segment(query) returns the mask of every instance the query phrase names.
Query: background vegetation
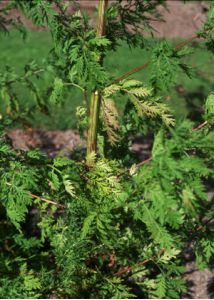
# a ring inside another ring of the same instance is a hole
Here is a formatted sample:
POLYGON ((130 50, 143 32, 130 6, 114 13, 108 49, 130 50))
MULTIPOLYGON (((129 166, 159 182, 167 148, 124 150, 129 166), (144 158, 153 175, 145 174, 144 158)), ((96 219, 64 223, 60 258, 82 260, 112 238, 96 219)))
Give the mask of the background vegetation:
MULTIPOLYGON (((200 111, 206 96, 212 91, 214 83, 214 74, 211 67, 213 57, 211 53, 207 52, 203 40, 200 43, 196 42, 194 51, 187 59, 188 64, 192 66, 194 75, 190 78, 179 72, 177 76, 176 85, 171 87, 169 91, 163 93, 166 103, 171 107, 176 118, 182 118, 188 115, 191 119, 200 121, 200 111)), ((9 35, 5 35, 1 37, 0 51, 1 55, 1 61, 0 72, 4 72, 6 65, 12 65, 16 73, 23 74, 23 66, 34 60, 40 66, 47 66, 52 45, 50 32, 32 30, 28 32, 25 42, 20 33, 16 31, 11 31, 9 35)), ((62 108, 53 109, 52 115, 49 117, 36 111, 34 113, 31 122, 33 127, 37 128, 56 129, 61 129, 76 128, 77 121, 75 112, 77 107, 82 101, 81 93, 77 89, 70 87, 65 96, 65 100, 62 108)), ((116 52, 111 52, 106 55, 105 65, 108 71, 112 71, 112 76, 116 78, 133 68, 150 60, 151 56, 149 49, 142 49, 139 47, 131 49, 123 41, 116 52)), ((54 77, 48 73, 40 80, 33 79, 41 90, 46 91, 54 77)), ((151 71, 149 67, 141 72, 134 74, 133 78, 149 83, 149 75, 151 71)), ((32 100, 24 87, 17 87, 21 94, 21 102, 30 104, 32 100)), ((117 104, 120 111, 124 109, 126 101, 123 99, 118 99, 117 104)), ((182 40, 176 39, 169 39, 169 42, 175 45, 182 40)), ((21 123, 15 126, 21 126, 21 123)))

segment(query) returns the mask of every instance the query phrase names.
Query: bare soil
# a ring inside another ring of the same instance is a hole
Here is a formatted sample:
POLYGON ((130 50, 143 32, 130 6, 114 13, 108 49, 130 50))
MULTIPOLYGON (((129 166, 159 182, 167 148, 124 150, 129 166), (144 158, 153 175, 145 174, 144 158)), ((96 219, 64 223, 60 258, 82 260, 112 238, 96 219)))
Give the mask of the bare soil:
MULTIPOLYGON (((186 0, 185 4, 184 1, 180 0, 167 0, 166 4, 167 10, 162 6, 158 6, 158 10, 161 14, 165 22, 155 21, 151 22, 151 24, 155 30, 154 35, 161 37, 174 37, 187 38, 193 35, 201 26, 206 17, 210 1, 196 1, 186 0)), ((46 28, 33 25, 33 23, 22 15, 14 8, 8 16, 8 18, 15 17, 20 17, 25 26, 32 30, 46 30, 46 28)), ((77 0, 76 2, 78 3, 81 10, 87 10, 92 16, 98 4, 98 0, 77 0)), ((10 0, 1 0, 0 8, 6 5, 10 0)), ((114 2, 118 0, 109 0, 109 2, 114 2)), ((70 14, 74 11, 71 7, 70 14)), ((122 1, 125 5, 126 0, 122 1)))
POLYGON ((8 131, 8 135, 11 140, 12 144, 15 149, 19 149, 26 150, 33 148, 39 148, 49 156, 53 157, 59 154, 64 154, 62 155, 70 156, 75 147, 79 145, 80 147, 85 148, 85 141, 81 140, 77 130, 69 130, 63 131, 57 130, 47 131, 36 129, 28 128, 27 130, 19 129, 13 129, 8 131))
MULTIPOLYGON (((206 17, 209 5, 209 1, 191 1, 189 0, 185 2, 180 0, 167 0, 166 2, 167 10, 163 6, 159 6, 158 10, 162 15, 165 22, 160 22, 155 21, 151 23, 155 31, 154 35, 161 37, 176 37, 187 38, 194 34, 201 26, 206 17)), ((79 0, 78 2, 82 9, 86 8, 92 12, 97 6, 99 0, 79 0)), ((115 0, 111 0, 108 2, 115 2, 115 0)), ((124 5, 127 1, 123 1, 124 5)))

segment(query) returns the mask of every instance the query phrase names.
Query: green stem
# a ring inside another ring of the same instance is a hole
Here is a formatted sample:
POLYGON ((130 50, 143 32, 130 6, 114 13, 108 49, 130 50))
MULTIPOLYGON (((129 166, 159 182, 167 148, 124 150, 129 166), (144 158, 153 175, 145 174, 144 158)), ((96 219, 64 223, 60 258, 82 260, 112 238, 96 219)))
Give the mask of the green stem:
MULTIPOLYGON (((100 108, 101 96, 100 91, 96 90, 92 92, 90 106, 89 122, 87 140, 87 157, 89 157, 92 152, 96 153, 97 149, 97 137, 98 127, 100 108)), ((105 33, 105 12, 107 8, 107 4, 108 0, 99 0, 98 18, 97 31, 97 36, 103 36, 105 33)), ((103 62, 103 57, 101 54, 99 62, 101 65, 103 62)))
POLYGON ((87 140, 87 158, 92 152, 96 152, 97 148, 97 134, 99 117, 100 103, 100 93, 97 91, 96 91, 92 93, 91 98, 90 111, 89 120, 89 124, 87 140))

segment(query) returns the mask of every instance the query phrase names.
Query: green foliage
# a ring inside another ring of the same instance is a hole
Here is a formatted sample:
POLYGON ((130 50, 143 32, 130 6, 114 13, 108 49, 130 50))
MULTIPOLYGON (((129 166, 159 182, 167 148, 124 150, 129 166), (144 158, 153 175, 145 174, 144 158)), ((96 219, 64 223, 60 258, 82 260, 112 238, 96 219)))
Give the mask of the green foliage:
POLYGON ((39 78, 40 75, 44 70, 38 67, 36 63, 32 61, 32 62, 24 66, 24 74, 20 75, 16 74, 12 67, 7 66, 5 72, 0 73, 0 98, 3 104, 4 109, 7 115, 11 117, 15 121, 19 119, 24 120, 30 119, 33 109, 37 109, 41 111, 47 111, 47 107, 43 100, 38 88, 30 78, 33 77, 39 78), (21 106, 20 99, 20 95, 17 91, 17 85, 23 84, 27 88, 29 97, 32 97, 32 101, 33 105, 32 104, 30 108, 29 105, 21 106))
POLYGON ((204 22, 203 30, 199 31, 198 34, 199 37, 202 37, 206 39, 206 45, 209 51, 210 50, 213 54, 214 50, 214 35, 213 31, 214 21, 214 4, 212 0, 210 3, 210 9, 208 13, 208 17, 205 23, 204 22))
POLYGON ((207 116, 213 116, 214 114, 214 94, 212 93, 207 97, 206 101, 205 106, 207 116))
POLYGON ((187 55, 191 54, 192 50, 187 48, 175 49, 165 41, 163 41, 155 47, 153 51, 152 58, 153 68, 151 76, 151 82, 155 89, 167 90, 171 84, 176 84, 176 76, 179 68, 183 70, 188 76, 191 76, 191 70, 186 64, 182 63, 181 59, 187 55))
POLYGON ((112 42, 113 50, 115 48, 120 40, 125 40, 130 47, 139 45, 144 47, 147 43, 144 37, 143 33, 147 31, 153 32, 153 29, 150 24, 150 20, 153 19, 160 20, 161 16, 155 8, 159 5, 165 6, 165 0, 159 0, 151 1, 147 0, 142 2, 141 0, 128 0, 126 4, 124 5, 121 0, 111 3, 106 13, 107 17, 107 22, 106 35, 112 42), (127 24, 130 25, 132 30, 129 30, 127 24))
POLYGON ((102 107, 104 127, 107 133, 110 144, 114 145, 118 140, 118 134, 117 132, 120 126, 119 123, 119 115, 113 100, 108 97, 113 97, 117 93, 126 94, 128 98, 133 104, 137 114, 141 119, 143 116, 147 116, 150 118, 159 118, 166 126, 174 125, 174 120, 170 113, 169 109, 164 103, 160 103, 160 99, 154 96, 152 89, 144 85, 139 81, 131 79, 132 80, 124 80, 117 84, 113 84, 105 88, 103 93, 102 102, 102 107))
POLYGON ((136 170, 133 175, 126 171, 121 163, 103 158, 96 159, 94 154, 89 168, 84 162, 78 162, 62 157, 56 157, 53 161, 46 159, 35 150, 25 153, 13 151, 2 136, 1 143, 1 173, 2 200, 1 205, 5 207, 5 223, 1 224, 2 239, 6 229, 8 242, 4 242, 0 261, 4 275, 1 280, 1 296, 5 295, 36 298, 41 297, 91 297, 128 298, 136 296, 128 280, 133 281, 143 295, 153 298, 179 298, 180 293, 185 291, 185 286, 180 277, 183 272, 182 252, 192 235, 196 252, 197 262, 200 267, 205 267, 213 253, 212 228, 207 225, 195 240, 196 229, 201 223, 201 218, 210 218, 209 203, 204 189, 203 178, 213 177, 213 171, 210 167, 213 163, 213 133, 206 128, 192 132, 193 123, 186 121, 172 129, 162 128, 156 136, 152 152, 152 160, 136 170), (24 224, 24 218, 36 207, 38 233, 27 229, 24 224), (13 185, 7 186, 8 179, 13 177, 13 185), (34 193, 38 195, 37 199, 32 198, 29 193, 34 193), (56 203, 49 204, 41 199, 47 199, 56 203), (49 245, 47 250, 42 250, 47 241, 49 245), (123 271, 128 267, 132 267, 131 272, 123 271), (9 282, 13 284, 13 289, 9 289, 9 282), (17 197, 11 192, 13 186, 17 197), (11 255, 17 258, 10 261, 11 255), (16 164, 12 161, 16 156, 16 164), (25 261, 28 256, 29 264, 25 261), (18 206, 18 218, 16 215, 18 206))
MULTIPOLYGON (((199 268, 207 267, 214 252, 212 222, 213 218, 212 201, 207 200, 206 183, 213 179, 213 94, 209 95, 205 103, 204 124, 197 125, 189 120, 175 121, 168 107, 162 102, 160 91, 175 83, 176 73, 180 68, 188 74, 188 69, 181 59, 190 52, 184 48, 176 50, 164 41, 152 49, 152 72, 150 86, 133 79, 113 80, 101 63, 110 47, 116 49, 118 39, 126 39, 130 46, 143 45, 144 38, 139 31, 140 19, 150 30, 148 12, 157 16, 155 7, 164 1, 147 1, 129 0, 125 6, 121 1, 113 2, 106 13, 107 25, 106 37, 97 37, 95 28, 91 24, 87 15, 78 10, 72 15, 59 0, 51 1, 12 1, 10 6, 19 8, 39 26, 48 26, 53 37, 52 64, 42 72, 52 72, 54 76, 53 84, 43 96, 35 83, 30 78, 41 71, 34 63, 26 66, 24 75, 20 76, 10 68, 0 76, 1 96, 12 119, 22 116, 16 91, 10 86, 23 83, 34 96, 35 106, 47 113, 50 107, 63 102, 63 92, 66 87, 74 86, 82 91, 86 102, 92 90, 99 89, 101 104, 101 120, 99 128, 99 153, 91 152, 86 159, 73 159, 60 156, 48 158, 35 149, 26 152, 13 149, 4 132, 5 127, 10 125, 5 118, 1 119, 0 154, 0 181, 1 211, 0 234, 1 247, 0 262, 0 297, 5 298, 120 298, 179 298, 186 289, 182 276, 185 271, 183 253, 191 240, 199 268), (150 159, 139 163, 129 149, 131 135, 148 130, 154 136, 150 159), (118 96, 128 99, 123 116, 118 112, 116 103, 118 96), (128 24, 132 25, 132 30, 128 32, 128 24)), ((79 106, 77 110, 80 128, 83 134, 89 120, 88 107, 79 106)))
POLYGON ((50 102, 51 104, 55 104, 60 101, 59 100, 59 99, 62 93, 63 86, 63 82, 62 81, 60 78, 55 78, 54 83, 53 89, 50 97, 50 102))

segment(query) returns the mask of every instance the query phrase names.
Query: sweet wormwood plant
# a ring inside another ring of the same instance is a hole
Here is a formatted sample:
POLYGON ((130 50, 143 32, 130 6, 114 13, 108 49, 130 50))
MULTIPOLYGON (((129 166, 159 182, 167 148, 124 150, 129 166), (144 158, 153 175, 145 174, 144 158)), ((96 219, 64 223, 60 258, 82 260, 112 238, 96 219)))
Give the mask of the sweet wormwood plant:
MULTIPOLYGON (((208 50, 213 51, 213 37, 214 7, 212 2, 208 18, 200 32, 175 47, 165 40, 149 41, 143 36, 143 30, 152 30, 149 19, 160 18, 156 10, 157 4, 165 5, 164 1, 128 0, 125 4, 120 0, 108 3, 104 0, 99 0, 97 28, 92 26, 88 16, 79 10, 71 15, 69 8, 79 3, 69 1, 45 1, 41 0, 23 1, 14 0, 0 10, 1 29, 8 30, 8 25, 18 23, 4 16, 15 6, 37 25, 49 27, 53 40, 52 58, 48 68, 41 68, 33 64, 26 65, 24 75, 18 75, 9 67, 0 77, 1 96, 8 116, 1 119, 0 154, 0 186, 1 206, 0 237, 1 241, 0 266, 0 298, 178 298, 187 290, 182 275, 185 271, 183 251, 190 246, 195 255, 197 266, 201 268, 208 267, 214 248, 212 200, 208 201, 206 189, 213 176, 213 136, 214 94, 208 95, 201 124, 197 125, 190 120, 176 121, 161 97, 162 93, 176 82, 176 73, 180 70, 191 76, 191 70, 181 59, 191 52, 186 45, 199 36, 205 40, 208 50), (26 152, 12 149, 4 129, 19 118, 25 121, 28 111, 20 111, 19 96, 13 84, 23 84, 35 95, 35 107, 47 113, 51 105, 62 103, 64 89, 80 88, 86 105, 77 107, 77 114, 82 132, 88 125, 87 154, 86 159, 71 159, 61 156, 49 158, 34 149, 26 152), (105 57, 110 50, 116 51, 121 40, 126 40, 130 47, 140 46, 152 52, 151 61, 130 71, 116 79, 105 70, 105 57), (130 150, 128 140, 130 136, 139 133, 153 132, 154 140, 150 157, 139 163, 130 150), (44 98, 31 78, 50 71, 55 75, 54 83, 44 98), (149 65, 151 69, 150 86, 131 78, 133 74, 142 70, 149 65), (128 101, 122 117, 117 111, 116 101, 120 94, 128 101)), ((20 22, 19 27, 24 32, 20 22)))

